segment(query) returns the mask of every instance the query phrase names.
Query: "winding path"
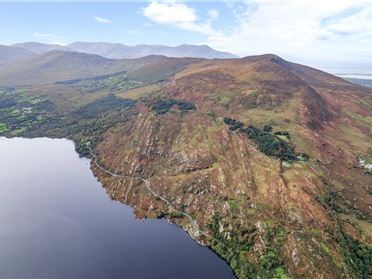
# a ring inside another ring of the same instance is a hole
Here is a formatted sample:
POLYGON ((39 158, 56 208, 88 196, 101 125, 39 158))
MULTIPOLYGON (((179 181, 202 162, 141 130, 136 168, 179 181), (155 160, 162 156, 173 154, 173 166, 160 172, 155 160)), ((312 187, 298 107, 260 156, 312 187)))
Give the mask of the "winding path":
POLYGON ((151 187, 151 185, 149 181, 143 177, 137 176, 121 175, 108 170, 101 165, 99 163, 97 157, 94 153, 90 152, 90 153, 94 160, 95 165, 102 171, 109 175, 113 177, 126 178, 135 178, 140 180, 145 183, 144 184, 147 190, 153 195, 157 198, 165 202, 172 211, 176 213, 180 214, 188 218, 193 228, 198 234, 206 236, 206 237, 214 239, 220 243, 225 244, 218 240, 212 237, 208 234, 200 229, 197 223, 188 213, 175 209, 175 208, 171 203, 171 202, 164 197, 154 191, 151 187))

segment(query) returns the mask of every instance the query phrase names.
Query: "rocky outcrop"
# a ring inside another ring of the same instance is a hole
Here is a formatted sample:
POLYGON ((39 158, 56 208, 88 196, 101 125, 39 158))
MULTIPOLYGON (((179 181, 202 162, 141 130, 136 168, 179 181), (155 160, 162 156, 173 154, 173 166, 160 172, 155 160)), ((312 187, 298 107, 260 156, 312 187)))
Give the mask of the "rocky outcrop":
MULTIPOLYGON (((372 184, 371 176, 363 176, 363 171, 355 165, 357 153, 366 153, 370 145, 366 132, 366 122, 358 118, 358 112, 366 112, 356 99, 359 93, 358 89, 345 85, 350 95, 339 95, 338 102, 347 102, 351 95, 355 96, 350 114, 341 113, 331 96, 333 85, 328 83, 328 74, 323 81, 320 73, 316 72, 316 81, 309 78, 309 72, 278 58, 269 56, 263 58, 247 58, 233 62, 217 61, 206 61, 191 65, 177 74, 163 85, 164 94, 169 98, 181 99, 193 103, 198 110, 185 112, 176 109, 162 114, 157 114, 146 108, 149 100, 136 104, 141 109, 137 116, 108 130, 94 151, 104 167, 126 177, 113 177, 103 172, 92 163, 93 170, 112 198, 131 205, 138 217, 164 217, 184 228, 200 243, 208 245, 228 261, 239 278, 255 277, 270 278, 283 274, 295 278, 354 278, 353 270, 348 261, 349 237, 365 243, 371 242, 368 232, 372 199, 368 193, 372 184), (309 162, 294 161, 284 162, 261 153, 256 144, 243 133, 229 130, 222 120, 224 116, 230 116, 249 124, 262 125, 271 124, 275 131, 286 130, 290 132, 289 142, 299 152, 310 154, 309 162), (139 177, 147 180, 151 191, 139 177)), ((343 83, 337 80, 339 87, 343 83)))

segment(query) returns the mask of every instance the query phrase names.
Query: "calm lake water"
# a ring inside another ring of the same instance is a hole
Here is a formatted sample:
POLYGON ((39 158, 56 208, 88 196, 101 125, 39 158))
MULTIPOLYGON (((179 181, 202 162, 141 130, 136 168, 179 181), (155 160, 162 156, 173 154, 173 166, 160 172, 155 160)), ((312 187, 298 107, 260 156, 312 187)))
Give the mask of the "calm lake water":
POLYGON ((79 158, 75 152, 72 142, 66 140, 40 139, 0 139, 0 278, 78 278, 234 278, 229 266, 210 250, 197 244, 181 229, 162 220, 136 220, 129 207, 109 199, 101 185, 91 173, 88 160, 79 158))

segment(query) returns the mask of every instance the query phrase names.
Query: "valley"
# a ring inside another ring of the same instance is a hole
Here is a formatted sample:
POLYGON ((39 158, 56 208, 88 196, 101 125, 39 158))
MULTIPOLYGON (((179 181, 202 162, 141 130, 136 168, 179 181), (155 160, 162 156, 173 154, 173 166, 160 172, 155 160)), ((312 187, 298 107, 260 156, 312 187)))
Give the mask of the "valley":
POLYGON ((198 243, 208 246, 227 261, 238 278, 369 278, 372 274, 372 174, 365 165, 372 161, 372 91, 316 69, 289 62, 272 54, 231 59, 169 58, 161 56, 151 56, 135 59, 107 59, 99 56, 54 50, 38 56, 37 62, 25 65, 20 62, 0 68, 0 136, 32 138, 36 137, 67 138, 73 140, 78 154, 91 159, 90 168, 111 198, 132 207, 135 215, 140 218, 165 218, 186 230, 198 243))

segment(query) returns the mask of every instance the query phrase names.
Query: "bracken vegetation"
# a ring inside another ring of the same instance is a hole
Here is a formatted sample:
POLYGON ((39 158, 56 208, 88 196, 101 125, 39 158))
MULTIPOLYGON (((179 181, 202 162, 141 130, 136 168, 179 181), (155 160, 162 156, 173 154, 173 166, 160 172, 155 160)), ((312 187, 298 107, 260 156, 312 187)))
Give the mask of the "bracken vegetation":
POLYGON ((360 241, 351 237, 341 230, 340 221, 337 213, 345 213, 345 210, 338 204, 342 201, 338 194, 327 186, 326 190, 324 195, 316 197, 317 201, 321 203, 325 207, 329 213, 337 228, 334 234, 339 244, 340 251, 349 272, 351 278, 358 279, 368 279, 372 278, 372 246, 368 244, 360 242, 360 241))
POLYGON ((216 214, 212 216, 208 226, 214 238, 211 242, 212 248, 225 259, 227 260, 238 278, 273 278, 284 279, 289 278, 286 274, 281 258, 280 253, 281 247, 286 235, 284 228, 267 226, 262 240, 265 244, 264 250, 258 260, 258 262, 250 262, 247 256, 252 252, 255 241, 258 237, 258 233, 257 228, 253 225, 245 229, 229 231, 227 235, 226 231, 221 230, 221 220, 220 215, 216 214))

